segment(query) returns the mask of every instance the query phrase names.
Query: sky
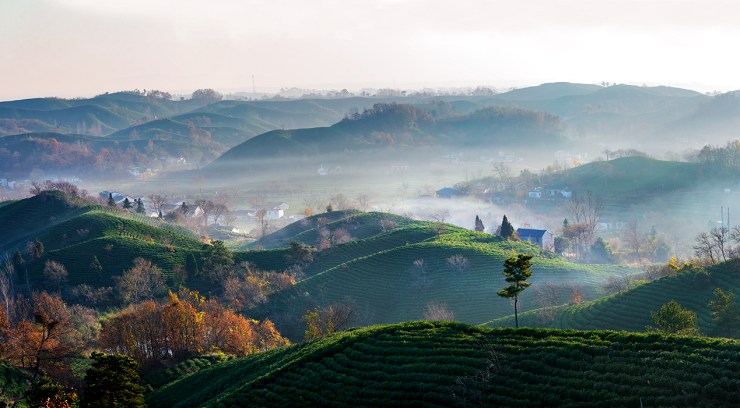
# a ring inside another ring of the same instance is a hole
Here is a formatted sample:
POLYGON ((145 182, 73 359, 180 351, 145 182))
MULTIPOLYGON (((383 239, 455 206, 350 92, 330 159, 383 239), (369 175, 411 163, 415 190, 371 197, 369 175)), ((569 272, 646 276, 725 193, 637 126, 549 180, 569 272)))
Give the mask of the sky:
POLYGON ((404 89, 485 85, 501 88, 562 81, 585 83, 609 82, 657 85, 672 85, 702 91, 740 89, 740 59, 734 46, 740 42, 740 1, 641 0, 512 0, 508 1, 432 0, 63 0, 0 0, 0 100, 53 96, 72 97, 135 89, 157 89, 174 93, 189 93, 198 88, 212 88, 223 92, 252 91, 252 74, 257 92, 274 92, 283 87, 357 90, 364 87, 404 89))

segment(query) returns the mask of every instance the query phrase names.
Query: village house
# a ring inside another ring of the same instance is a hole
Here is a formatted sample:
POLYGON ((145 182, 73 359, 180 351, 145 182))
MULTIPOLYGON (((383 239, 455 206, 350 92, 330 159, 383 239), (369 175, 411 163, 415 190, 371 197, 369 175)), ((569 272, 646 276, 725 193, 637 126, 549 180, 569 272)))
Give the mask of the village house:
POLYGON ((446 187, 437 191, 436 192, 436 197, 442 199, 451 199, 456 198, 456 192, 453 188, 446 187))
POLYGON ((629 219, 625 217, 616 217, 602 220, 596 225, 597 230, 604 231, 620 231, 625 229, 629 219))
POLYGON ((536 199, 542 198, 544 192, 542 187, 537 187, 534 189, 529 191, 529 197, 532 198, 538 198, 536 199))
POLYGON ((536 244, 542 248, 547 250, 554 251, 554 238, 552 234, 547 230, 543 230, 529 229, 519 228, 517 231, 517 236, 523 241, 528 241, 532 243, 536 244))
POLYGON ((567 187, 567 185, 549 185, 545 187, 546 195, 551 198, 557 197, 561 197, 570 198, 572 195, 572 190, 567 187))

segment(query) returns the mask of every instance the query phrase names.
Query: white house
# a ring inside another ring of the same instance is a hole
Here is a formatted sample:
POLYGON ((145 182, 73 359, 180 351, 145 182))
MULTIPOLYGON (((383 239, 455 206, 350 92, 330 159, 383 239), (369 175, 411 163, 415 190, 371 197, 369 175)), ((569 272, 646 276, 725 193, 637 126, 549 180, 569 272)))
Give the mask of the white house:
POLYGON ((323 163, 318 170, 318 174, 322 176, 326 175, 327 174, 327 170, 323 167, 323 163))
POLYGON ((271 220, 279 219, 283 217, 284 216, 284 212, 283 210, 279 208, 274 208, 276 209, 267 209, 266 212, 266 219, 271 220))
POLYGON ((568 198, 572 196, 572 191, 565 185, 549 185, 545 187, 546 195, 549 197, 558 197, 560 196, 568 198))
POLYGON ((523 241, 528 241, 538 245, 544 249, 554 251, 554 238, 552 234, 547 230, 543 230, 527 229, 519 228, 517 231, 517 236, 523 241))
POLYGON ((538 187, 534 189, 529 191, 529 197, 532 198, 538 198, 536 199, 542 198, 543 193, 543 189, 540 187, 538 187))

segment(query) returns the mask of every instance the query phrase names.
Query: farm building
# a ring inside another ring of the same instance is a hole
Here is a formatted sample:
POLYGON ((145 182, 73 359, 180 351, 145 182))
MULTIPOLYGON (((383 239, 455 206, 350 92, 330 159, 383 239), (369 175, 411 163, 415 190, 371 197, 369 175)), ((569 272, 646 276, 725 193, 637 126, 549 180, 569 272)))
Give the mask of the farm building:
POLYGON ((526 229, 521 228, 517 230, 517 236, 523 241, 528 241, 536 244, 543 248, 552 251, 554 250, 554 237, 550 232, 546 230, 526 229))

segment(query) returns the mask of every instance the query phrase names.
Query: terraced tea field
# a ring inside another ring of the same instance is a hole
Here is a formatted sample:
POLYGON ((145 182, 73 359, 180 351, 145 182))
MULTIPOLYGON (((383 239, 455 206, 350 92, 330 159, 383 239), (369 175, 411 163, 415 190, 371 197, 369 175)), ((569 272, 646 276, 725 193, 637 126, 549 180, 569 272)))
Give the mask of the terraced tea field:
MULTIPOLYGON (((697 313, 697 322, 702 333, 727 336, 726 330, 714 331, 708 303, 716 299, 712 291, 716 288, 722 288, 726 293, 731 290, 735 293, 740 293, 740 282, 737 278, 737 263, 732 261, 705 268, 709 274, 709 283, 696 276, 698 268, 680 272, 676 275, 665 277, 624 292, 621 296, 617 294, 577 305, 563 307, 559 310, 560 314, 556 320, 547 323, 538 318, 536 310, 519 316, 520 325, 535 327, 569 328, 583 330, 622 330, 639 332, 645 330, 646 325, 652 325, 651 312, 656 312, 665 304, 674 300, 684 308, 697 313)), ((484 325, 491 327, 507 327, 513 325, 513 315, 488 322, 484 325)))
POLYGON ((537 407, 552 406, 585 407, 604 406, 728 406, 740 403, 739 381, 734 375, 740 368, 740 344, 735 341, 702 338, 621 333, 606 331, 566 331, 542 329, 491 329, 450 322, 410 322, 396 325, 378 326, 355 330, 219 364, 184 378, 148 394, 146 402, 150 408, 315 406, 354 407, 406 406, 443 407, 469 404, 473 405, 537 407))

